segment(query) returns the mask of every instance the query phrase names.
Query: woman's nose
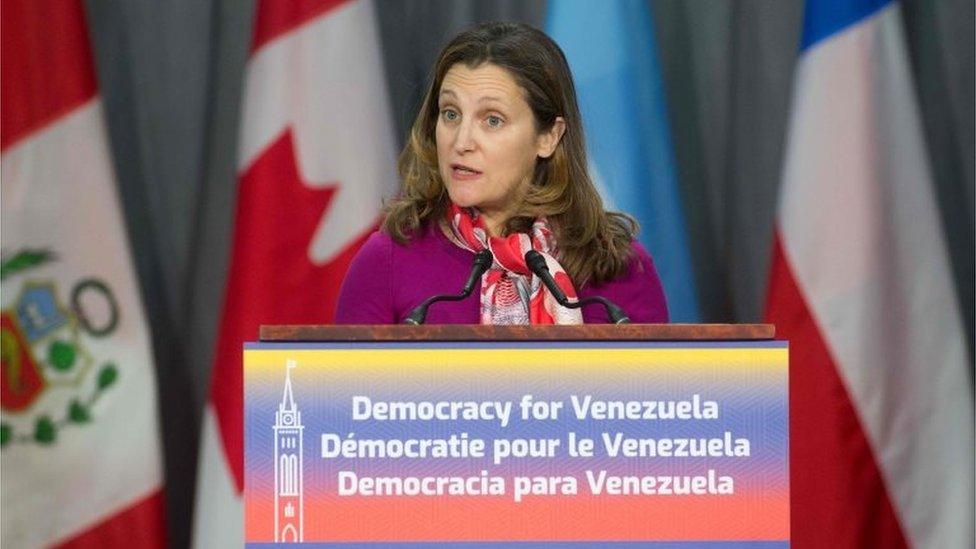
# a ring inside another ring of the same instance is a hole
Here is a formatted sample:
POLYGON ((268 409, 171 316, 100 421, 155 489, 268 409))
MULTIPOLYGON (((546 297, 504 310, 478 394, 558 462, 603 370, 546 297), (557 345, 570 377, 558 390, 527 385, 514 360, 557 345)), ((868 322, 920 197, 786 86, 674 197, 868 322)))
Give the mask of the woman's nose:
POLYGON ((475 146, 472 123, 468 121, 463 121, 458 127, 457 133, 455 139, 455 148, 458 153, 468 152, 474 150, 475 146))

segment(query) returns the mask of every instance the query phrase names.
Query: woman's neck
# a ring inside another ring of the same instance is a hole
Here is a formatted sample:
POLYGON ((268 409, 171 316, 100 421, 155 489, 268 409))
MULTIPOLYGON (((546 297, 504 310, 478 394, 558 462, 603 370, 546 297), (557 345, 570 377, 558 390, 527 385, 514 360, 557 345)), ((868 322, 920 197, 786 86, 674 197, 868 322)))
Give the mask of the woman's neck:
POLYGON ((485 227, 489 236, 504 236, 504 232, 507 224, 507 216, 500 212, 492 214, 492 213, 481 212, 485 227))
POLYGON ((519 213, 519 205, 523 203, 525 197, 529 186, 529 181, 526 179, 514 189, 509 194, 501 204, 495 204, 487 208, 477 208, 483 220, 489 235, 497 237, 504 236, 508 227, 508 222, 519 213))

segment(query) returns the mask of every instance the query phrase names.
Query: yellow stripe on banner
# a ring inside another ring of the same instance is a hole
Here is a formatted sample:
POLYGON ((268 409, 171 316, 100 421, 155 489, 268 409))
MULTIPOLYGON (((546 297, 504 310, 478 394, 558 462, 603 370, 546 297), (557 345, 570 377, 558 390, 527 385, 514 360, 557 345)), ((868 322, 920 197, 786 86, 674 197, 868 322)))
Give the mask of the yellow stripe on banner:
POLYGON ((699 371, 712 371, 719 367, 723 373, 735 374, 760 369, 777 370, 786 368, 788 353, 787 348, 663 349, 532 349, 292 349, 284 350, 254 349, 245 351, 245 369, 256 374, 267 372, 280 373, 285 360, 294 360, 303 365, 313 365, 319 370, 335 369, 347 372, 351 369, 365 374, 396 369, 402 373, 435 371, 439 374, 467 374, 488 369, 498 374, 519 373, 525 375, 527 367, 537 371, 556 370, 566 373, 624 373, 628 370, 645 370, 650 367, 661 373, 699 371))

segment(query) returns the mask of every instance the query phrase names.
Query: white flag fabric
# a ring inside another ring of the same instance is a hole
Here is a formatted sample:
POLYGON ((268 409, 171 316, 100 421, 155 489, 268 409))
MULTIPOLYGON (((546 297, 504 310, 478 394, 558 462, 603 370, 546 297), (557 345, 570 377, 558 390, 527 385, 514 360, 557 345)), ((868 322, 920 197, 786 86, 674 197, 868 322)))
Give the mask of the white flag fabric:
POLYGON ((791 447, 792 541, 801 547, 973 547, 973 403, 960 310, 955 293, 909 69, 899 3, 886 0, 812 0, 807 3, 802 53, 796 71, 792 112, 776 228, 777 232, 767 317, 791 343, 791 447))
POLYGON ((243 488, 243 458, 242 343, 256 340, 259 324, 322 324, 330 322, 343 276, 356 250, 377 224, 382 197, 389 195, 396 185, 394 143, 378 33, 371 2, 367 0, 327 0, 294 2, 258 1, 251 55, 246 68, 243 113, 239 152, 239 179, 233 248, 213 373, 210 400, 204 414, 193 541, 196 548, 241 546, 244 537, 243 488))
POLYGON ((134 274, 112 168, 81 2, 3 2, 2 87, 2 216, 2 374, 0 378, 0 429, 2 481, 2 547, 165 547, 162 476, 154 366, 148 328, 134 274))

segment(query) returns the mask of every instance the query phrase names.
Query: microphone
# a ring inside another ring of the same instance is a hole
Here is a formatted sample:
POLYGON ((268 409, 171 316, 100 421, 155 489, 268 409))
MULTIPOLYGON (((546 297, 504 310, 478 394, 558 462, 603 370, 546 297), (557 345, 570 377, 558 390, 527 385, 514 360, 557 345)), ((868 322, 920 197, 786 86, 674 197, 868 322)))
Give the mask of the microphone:
POLYGON ((555 281, 542 254, 535 250, 529 250, 524 257, 528 267, 542 282, 560 305, 569 308, 579 308, 589 303, 600 302, 604 307, 612 324, 623 324, 630 323, 630 319, 625 315, 621 308, 601 296, 592 296, 578 301, 574 303, 569 301, 565 294, 555 281))
POLYGON ((475 255, 472 270, 460 293, 456 295, 445 294, 432 296, 425 300, 411 311, 409 315, 404 319, 403 324, 420 325, 425 323, 428 308, 434 303, 440 301, 458 301, 467 298, 473 290, 475 285, 480 278, 491 266, 493 262, 493 254, 487 249, 483 249, 475 255))

